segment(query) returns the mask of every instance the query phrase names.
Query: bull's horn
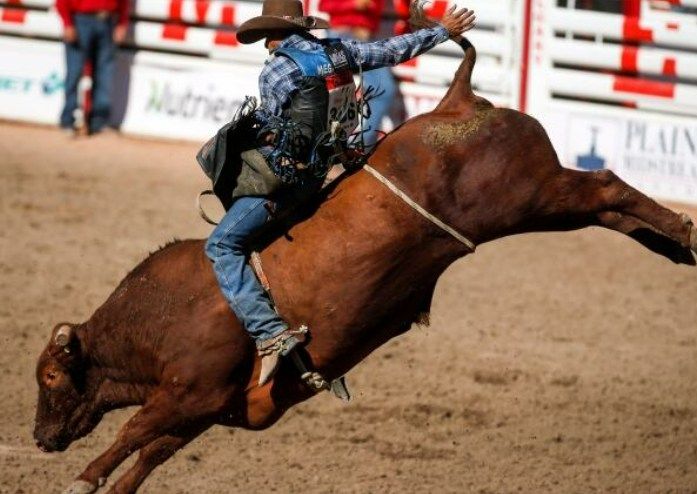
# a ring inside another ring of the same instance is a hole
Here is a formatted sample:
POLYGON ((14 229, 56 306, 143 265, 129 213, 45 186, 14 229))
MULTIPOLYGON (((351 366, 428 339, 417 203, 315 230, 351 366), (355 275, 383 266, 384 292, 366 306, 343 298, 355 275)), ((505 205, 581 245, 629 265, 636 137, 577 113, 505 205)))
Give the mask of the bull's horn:
POLYGON ((67 324, 62 324, 57 330, 55 334, 54 339, 55 344, 62 347, 66 347, 69 343, 72 335, 72 327, 67 324))

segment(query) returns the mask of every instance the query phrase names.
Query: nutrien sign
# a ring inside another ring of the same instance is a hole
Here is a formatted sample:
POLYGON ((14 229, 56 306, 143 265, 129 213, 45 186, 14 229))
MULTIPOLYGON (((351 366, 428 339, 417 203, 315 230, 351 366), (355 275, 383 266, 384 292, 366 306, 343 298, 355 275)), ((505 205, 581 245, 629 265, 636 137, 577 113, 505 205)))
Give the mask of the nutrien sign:
POLYGON ((145 113, 165 114, 171 117, 177 117, 189 120, 198 120, 212 122, 222 125, 230 121, 245 98, 220 96, 215 94, 215 88, 210 88, 206 91, 189 86, 179 89, 168 82, 152 79, 150 83, 150 94, 146 104, 145 113))
POLYGON ((165 54, 161 59, 153 56, 147 61, 135 60, 131 68, 127 110, 125 118, 121 127, 124 132, 165 137, 204 141, 214 134, 221 126, 230 121, 246 96, 258 94, 257 81, 259 68, 241 65, 192 62, 189 66, 182 62, 183 56, 170 62, 165 54))

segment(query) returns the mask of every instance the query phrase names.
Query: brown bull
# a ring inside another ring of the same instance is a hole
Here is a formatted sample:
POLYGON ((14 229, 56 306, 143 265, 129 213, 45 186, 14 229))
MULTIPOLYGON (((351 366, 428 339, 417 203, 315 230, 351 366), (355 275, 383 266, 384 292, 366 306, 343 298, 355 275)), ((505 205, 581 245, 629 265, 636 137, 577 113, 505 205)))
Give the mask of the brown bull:
MULTIPOLYGON (((270 427, 288 408, 314 395, 287 361, 271 383, 259 388, 256 384, 260 366, 253 343, 236 320, 220 292, 200 239, 169 244, 136 267, 86 323, 57 326, 37 365, 39 398, 34 436, 40 449, 59 452, 92 430, 107 411, 131 405, 143 405, 123 427, 112 446, 88 465, 67 492, 92 493, 132 452, 139 451, 137 462, 111 486, 109 492, 134 492, 155 467, 214 424, 255 429, 270 427)), ((470 83, 475 51, 470 47, 448 93, 433 112, 414 118, 385 139, 369 162, 417 203, 477 244, 522 232, 568 230, 598 225, 624 233, 674 262, 695 265, 690 249, 697 252, 697 231, 687 217, 663 208, 607 171, 585 173, 562 168, 543 128, 533 118, 513 110, 497 109, 472 93, 470 83)), ((340 182, 311 218, 300 223, 262 252, 262 259, 280 311, 292 325, 309 324, 312 337, 304 349, 307 362, 329 379, 341 376, 379 346, 409 329, 420 313, 428 310, 437 279, 451 263, 471 252, 462 243, 419 214, 364 170, 340 182)))

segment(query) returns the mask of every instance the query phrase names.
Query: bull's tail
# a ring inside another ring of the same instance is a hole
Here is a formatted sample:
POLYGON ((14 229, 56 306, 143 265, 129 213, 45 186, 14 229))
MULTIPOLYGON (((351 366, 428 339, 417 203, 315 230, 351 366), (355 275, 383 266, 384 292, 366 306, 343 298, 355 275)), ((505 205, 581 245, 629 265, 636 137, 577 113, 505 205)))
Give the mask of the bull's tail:
POLYGON ((475 97, 472 89, 471 80, 472 74, 476 61, 476 50, 470 41, 465 36, 455 40, 464 51, 464 58, 455 74, 452 82, 446 94, 434 111, 443 110, 454 110, 464 103, 470 104, 475 97))
MULTIPOLYGON (((446 95, 438 106, 436 110, 443 108, 453 108, 453 105, 464 100, 471 101, 474 97, 471 85, 471 79, 472 73, 476 60, 476 50, 470 41, 465 36, 458 36, 452 39, 464 50, 464 58, 454 77, 454 79, 446 95)), ((433 27, 438 23, 427 16, 424 10, 425 0, 412 0, 410 4, 410 12, 409 23, 412 29, 419 29, 433 27)))

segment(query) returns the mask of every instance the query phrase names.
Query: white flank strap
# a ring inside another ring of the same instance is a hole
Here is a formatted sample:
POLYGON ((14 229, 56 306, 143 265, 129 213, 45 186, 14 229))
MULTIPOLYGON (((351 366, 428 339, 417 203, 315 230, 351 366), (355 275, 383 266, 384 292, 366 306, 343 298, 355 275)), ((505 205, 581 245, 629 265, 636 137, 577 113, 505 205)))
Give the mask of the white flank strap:
POLYGON ((362 168, 369 173, 388 188, 389 190, 422 216, 446 232, 463 244, 473 253, 476 247, 475 244, 459 233, 454 229, 427 211, 421 206, 414 201, 389 180, 369 165, 365 164, 362 168))

